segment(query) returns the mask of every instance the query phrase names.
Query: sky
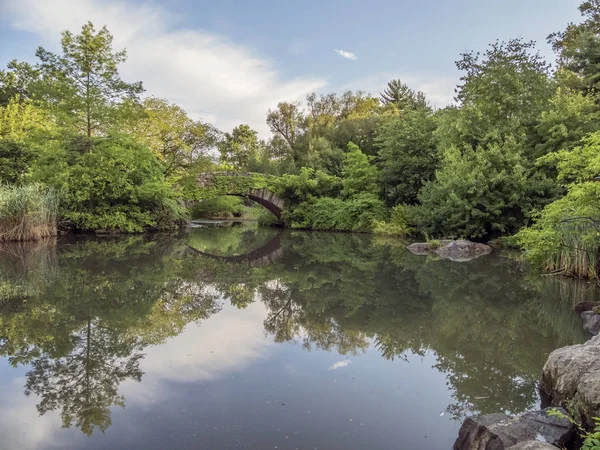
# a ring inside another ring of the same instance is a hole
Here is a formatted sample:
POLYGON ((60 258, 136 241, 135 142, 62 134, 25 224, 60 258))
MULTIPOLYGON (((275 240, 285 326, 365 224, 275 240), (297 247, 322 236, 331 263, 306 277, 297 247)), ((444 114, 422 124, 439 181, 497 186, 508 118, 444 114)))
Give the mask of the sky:
POLYGON ((482 51, 492 42, 517 38, 536 41, 541 54, 553 63, 554 57, 546 41, 547 34, 564 29, 569 22, 579 22, 578 0, 303 0, 221 0, 209 2, 202 0, 0 0, 0 67, 12 59, 35 62, 35 50, 40 44, 48 50, 59 51, 60 31, 68 29, 75 32, 88 20, 98 26, 107 25, 114 36, 115 48, 127 48, 129 58, 120 71, 126 81, 143 81, 147 94, 165 98, 184 107, 193 118, 202 118, 227 132, 240 123, 247 123, 263 136, 267 135, 266 112, 280 101, 301 101, 311 92, 325 93, 359 89, 377 95, 389 80, 399 78, 415 89, 424 91, 433 105, 441 108, 452 102, 455 88, 460 76, 455 64, 461 53, 471 50, 482 51))

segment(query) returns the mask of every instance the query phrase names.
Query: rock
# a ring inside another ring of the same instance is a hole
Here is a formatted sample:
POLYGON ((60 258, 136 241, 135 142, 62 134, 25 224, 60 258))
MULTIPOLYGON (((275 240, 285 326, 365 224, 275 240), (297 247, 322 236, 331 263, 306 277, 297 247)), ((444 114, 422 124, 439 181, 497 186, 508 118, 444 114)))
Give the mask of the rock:
POLYGON ((407 247, 408 250, 412 253, 416 255, 422 256, 430 254, 429 253, 429 247, 427 243, 415 243, 408 246, 407 247))
POLYGON ((600 334, 600 315, 593 311, 585 311, 580 314, 583 320, 583 328, 594 336, 600 334))
POLYGON ((465 420, 459 432, 459 436, 453 446, 453 450, 503 450, 520 443, 537 440, 541 440, 545 442, 559 446, 565 444, 573 437, 574 428, 566 418, 560 419, 548 415, 548 409, 540 411, 529 412, 516 416, 507 416, 503 414, 493 414, 475 417, 470 417, 465 420))
POLYGON ((442 258, 457 262, 464 262, 472 260, 492 252, 492 248, 487 245, 479 243, 475 243, 465 240, 457 240, 441 245, 435 252, 442 258))
POLYGON ((440 258, 458 262, 464 262, 472 260, 492 252, 492 248, 486 244, 475 243, 465 240, 442 240, 433 247, 431 243, 415 243, 408 246, 407 248, 412 254, 419 255, 437 254, 440 258))
POLYGON ((585 302, 581 302, 575 305, 573 310, 579 314, 586 311, 591 311, 596 307, 600 306, 600 302, 596 302, 586 301, 585 302))
POLYGON ((542 395, 543 406, 559 406, 568 405, 570 409, 579 414, 583 423, 589 426, 594 424, 592 418, 600 416, 600 336, 596 336, 584 344, 570 346, 558 349, 551 353, 543 369, 540 384, 540 391, 542 395))
POLYGON ((529 441, 525 442, 522 442, 513 446, 509 447, 508 450, 556 450, 558 447, 539 441, 529 441))

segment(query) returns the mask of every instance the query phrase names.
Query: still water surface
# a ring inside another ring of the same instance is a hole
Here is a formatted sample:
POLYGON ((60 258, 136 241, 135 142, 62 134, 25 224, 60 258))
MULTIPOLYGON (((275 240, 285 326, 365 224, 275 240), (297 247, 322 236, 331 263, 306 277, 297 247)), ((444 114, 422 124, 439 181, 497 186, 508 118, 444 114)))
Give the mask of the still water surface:
POLYGON ((107 238, 71 238, 52 243, 2 246, 0 255, 0 449, 270 449, 450 449, 465 414, 503 411, 517 413, 537 404, 536 381, 549 352, 556 348, 585 340, 578 317, 572 311, 572 304, 594 295, 588 285, 529 273, 509 255, 492 255, 465 264, 411 256, 397 241, 362 235, 287 232, 244 226, 194 229, 185 234, 107 238))

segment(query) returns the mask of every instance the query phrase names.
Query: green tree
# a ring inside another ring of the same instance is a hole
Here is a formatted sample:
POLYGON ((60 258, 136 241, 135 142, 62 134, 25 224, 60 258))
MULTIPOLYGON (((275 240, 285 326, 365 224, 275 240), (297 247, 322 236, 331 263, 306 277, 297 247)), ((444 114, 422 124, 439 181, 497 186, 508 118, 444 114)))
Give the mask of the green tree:
POLYGON ((420 91, 416 91, 412 89, 406 84, 399 79, 394 79, 387 83, 386 87, 382 93, 380 93, 380 98, 383 104, 390 105, 394 105, 401 111, 413 109, 419 109, 428 108, 426 98, 424 93, 420 91))
POLYGON ((299 103, 280 102, 275 110, 269 109, 266 121, 272 133, 282 139, 277 145, 279 156, 289 157, 297 166, 302 156, 302 152, 299 143, 299 139, 303 133, 304 123, 305 119, 299 103))
POLYGON ((219 148, 222 162, 232 166, 236 170, 248 170, 249 166, 257 161, 259 157, 260 145, 257 132, 253 130, 247 125, 242 124, 234 128, 231 134, 226 133, 223 140, 219 143, 219 148))
POLYGON ((348 151, 344 157, 342 173, 343 187, 342 195, 348 198, 360 194, 377 194, 378 190, 378 186, 377 182, 378 176, 378 171, 376 166, 371 163, 369 156, 365 155, 358 146, 351 142, 348 142, 348 151))
POLYGON ((148 228, 161 229, 170 229, 185 218, 185 211, 175 198, 176 193, 164 179, 163 166, 148 148, 136 143, 129 139, 113 137, 109 138, 96 138, 93 143, 95 151, 87 152, 89 142, 86 138, 70 142, 66 147, 52 148, 44 152, 36 163, 33 172, 34 180, 42 181, 64 193, 64 218, 74 229, 89 230, 118 230, 130 232, 140 232, 148 228))
POLYGON ((75 35, 69 31, 62 32, 62 54, 58 55, 39 47, 35 55, 40 59, 39 67, 44 82, 40 83, 40 96, 51 109, 67 124, 79 133, 83 133, 89 138, 104 133, 116 123, 119 107, 125 100, 136 101, 143 90, 141 82, 126 83, 119 76, 118 65, 126 60, 126 50, 115 52, 112 47, 113 37, 105 26, 97 32, 92 23, 89 22, 83 26, 80 34, 75 35))
POLYGON ((514 232, 525 223, 531 211, 547 202, 548 190, 544 180, 538 180, 531 172, 519 146, 513 141, 507 140, 503 145, 493 144, 486 148, 479 147, 475 150, 467 146, 460 149, 452 146, 444 151, 435 180, 427 183, 419 194, 418 223, 423 231, 439 236, 449 236, 471 238, 484 238, 496 233, 514 232))
POLYGON ((34 153, 30 147, 26 144, 4 139, 0 139, 0 183, 18 184, 23 182, 31 163, 34 158, 34 153))
POLYGON ((216 147, 220 137, 220 132, 210 125, 190 118, 182 108, 163 99, 151 97, 144 100, 141 105, 141 109, 135 107, 130 119, 126 117, 119 124, 119 131, 131 134, 141 143, 147 146, 164 165, 165 175, 170 178, 175 178, 199 166, 200 170, 206 170, 211 166, 209 153, 212 148, 216 147))
POLYGON ((437 124, 434 116, 427 109, 422 108, 406 111, 385 123, 379 130, 376 140, 379 150, 379 158, 380 176, 388 202, 393 205, 401 203, 412 204, 417 203, 417 195, 423 185, 434 178, 435 171, 438 165, 438 156, 434 134, 437 124))
POLYGON ((30 100, 32 96, 32 86, 39 80, 40 74, 39 69, 25 62, 19 62, 16 60, 11 60, 7 65, 7 70, 0 70, 0 107, 5 106, 11 101, 15 99, 22 101, 30 100))

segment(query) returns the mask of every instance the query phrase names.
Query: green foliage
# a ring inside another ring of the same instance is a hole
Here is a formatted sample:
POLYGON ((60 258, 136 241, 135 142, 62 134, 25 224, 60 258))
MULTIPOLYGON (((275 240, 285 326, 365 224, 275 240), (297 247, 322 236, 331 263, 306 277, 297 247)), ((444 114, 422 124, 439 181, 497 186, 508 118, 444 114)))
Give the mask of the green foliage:
POLYGON ((303 167, 298 175, 285 174, 282 176, 273 180, 272 185, 272 190, 281 197, 287 200, 293 205, 318 197, 337 197, 342 190, 342 179, 328 174, 322 171, 303 167))
POLYGON ((362 152, 358 146, 351 142, 348 142, 348 151, 344 157, 342 173, 342 181, 343 185, 342 196, 349 198, 361 193, 375 194, 379 191, 377 183, 378 175, 377 167, 370 163, 370 158, 362 152))
POLYGON ((374 227, 374 232, 378 234, 388 235, 402 237, 406 237, 414 231, 410 226, 406 211, 406 205, 396 205, 391 210, 389 219, 386 221, 376 221, 374 227))
POLYGON ((204 200, 193 206, 191 210, 191 215, 193 219, 201 218, 220 217, 218 218, 231 217, 237 217, 241 216, 244 209, 244 203, 241 197, 225 196, 216 197, 204 200))
POLYGON ((59 216, 59 209, 60 199, 57 191, 39 184, 30 184, 21 186, 0 185, 0 241, 20 241, 37 240, 57 234, 57 223, 59 216))
POLYGON ((436 173, 436 181, 427 183, 419 195, 420 205, 417 211, 417 222, 425 232, 439 236, 477 238, 487 237, 493 232, 508 233, 515 231, 524 224, 530 211, 539 205, 546 199, 548 188, 544 179, 535 178, 530 171, 519 147, 513 142, 508 141, 503 145, 492 145, 487 148, 479 147, 475 150, 467 147, 461 150, 454 147, 447 149, 442 156, 441 167, 436 173))
POLYGON ((438 157, 433 134, 437 126, 434 116, 426 109, 421 108, 413 111, 407 111, 385 123, 378 132, 376 141, 379 148, 379 166, 381 170, 380 178, 383 184, 387 201, 392 204, 405 203, 413 204, 417 202, 417 196, 419 191, 425 183, 432 180, 438 164, 438 157))
POLYGON ((350 231, 360 232, 371 231, 377 223, 385 219, 386 211, 384 203, 372 194, 365 193, 346 200, 324 197, 318 198, 302 203, 291 211, 287 211, 283 220, 293 228, 319 230, 350 231))
POLYGON ((529 260, 537 266, 552 271, 573 276, 594 278, 598 277, 597 269, 598 263, 598 250, 600 246, 600 204, 598 200, 600 193, 600 183, 592 182, 581 183, 570 187, 567 195, 545 207, 535 219, 534 225, 519 232, 516 237, 517 242, 523 247, 529 260))
POLYGON ((394 79, 387 83, 387 86, 379 96, 383 104, 391 104, 397 107, 401 111, 412 110, 428 108, 424 93, 420 91, 415 91, 411 89, 399 79, 394 79))
POLYGON ((64 218, 70 226, 82 230, 95 230, 140 232, 146 229, 168 229, 185 219, 186 211, 175 199, 175 193, 164 179, 162 166, 149 149, 129 140, 115 137, 93 141, 92 151, 87 151, 88 141, 73 141, 68 148, 61 147, 50 149, 41 156, 34 170, 33 178, 43 182, 64 193, 64 218))
POLYGON ((114 52, 112 46, 113 37, 105 26, 97 32, 92 23, 88 22, 83 26, 80 34, 75 35, 68 31, 62 32, 62 54, 58 55, 39 47, 36 53, 41 62, 39 66, 43 81, 35 84, 36 93, 66 126, 71 126, 74 132, 86 134, 89 138, 107 131, 115 124, 119 116, 119 106, 126 100, 135 102, 143 90, 141 82, 128 84, 119 78, 118 65, 126 60, 126 51, 114 52))
POLYGON ((0 183, 19 184, 23 182, 30 165, 34 158, 34 153, 29 145, 4 139, 0 139, 0 183))
POLYGON ((230 165, 236 170, 247 170, 251 164, 258 160, 260 143, 258 139, 258 133, 250 128, 248 125, 240 125, 234 128, 232 134, 226 133, 222 142, 219 143, 219 149, 221 156, 221 162, 230 165))

